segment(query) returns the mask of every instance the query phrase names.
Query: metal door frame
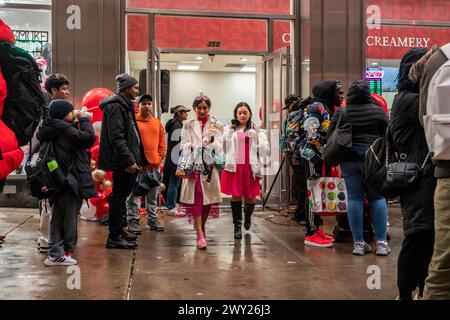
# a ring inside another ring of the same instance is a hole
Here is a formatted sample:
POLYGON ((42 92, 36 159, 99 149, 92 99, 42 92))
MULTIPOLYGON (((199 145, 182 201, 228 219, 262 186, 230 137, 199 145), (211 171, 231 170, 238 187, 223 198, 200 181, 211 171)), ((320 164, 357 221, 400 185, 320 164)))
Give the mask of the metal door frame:
MULTIPOLYGON (((290 50, 291 52, 290 45, 279 49, 264 56, 262 61, 263 77, 263 90, 264 100, 263 124, 265 128, 270 129, 268 116, 269 110, 273 105, 274 99, 274 81, 273 64, 275 59, 279 58, 280 79, 279 88, 279 95, 282 101, 291 91, 293 82, 292 75, 292 64, 290 50)), ((280 182, 278 190, 279 206, 275 207, 269 205, 268 207, 276 210, 280 210, 283 204, 289 208, 290 196, 287 195, 287 191, 291 189, 290 169, 288 165, 285 163, 278 178, 280 182)), ((283 129, 283 125, 285 118, 282 106, 279 111, 279 117, 280 121, 279 128, 279 137, 281 137, 283 129)), ((267 176, 264 176, 262 197, 263 203, 265 200, 267 187, 270 187, 267 176)), ((279 156, 279 164, 283 164, 283 157, 280 149, 279 156)), ((272 135, 267 135, 270 140, 272 135)), ((277 179, 272 182, 276 183, 277 179)))

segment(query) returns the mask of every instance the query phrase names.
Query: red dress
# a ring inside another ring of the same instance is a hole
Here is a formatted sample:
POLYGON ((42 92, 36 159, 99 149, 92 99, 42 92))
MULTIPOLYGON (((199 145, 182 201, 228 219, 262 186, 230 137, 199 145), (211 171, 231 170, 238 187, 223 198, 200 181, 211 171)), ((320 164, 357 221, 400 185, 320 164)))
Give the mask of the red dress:
POLYGON ((238 132, 237 147, 237 157, 236 172, 223 171, 221 179, 221 189, 222 193, 236 197, 242 198, 242 197, 250 199, 260 196, 260 178, 252 176, 253 174, 250 163, 250 147, 249 138, 244 132, 238 132))

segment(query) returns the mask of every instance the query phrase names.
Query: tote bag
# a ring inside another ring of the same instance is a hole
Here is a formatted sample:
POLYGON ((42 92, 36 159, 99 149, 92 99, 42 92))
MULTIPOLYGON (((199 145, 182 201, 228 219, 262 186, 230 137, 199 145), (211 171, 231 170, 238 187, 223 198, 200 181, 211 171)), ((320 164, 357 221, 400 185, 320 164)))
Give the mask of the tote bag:
POLYGON ((348 209, 348 193, 344 178, 339 178, 336 170, 332 171, 332 177, 321 177, 317 179, 307 181, 308 202, 311 212, 324 216, 334 216, 347 213, 348 209))

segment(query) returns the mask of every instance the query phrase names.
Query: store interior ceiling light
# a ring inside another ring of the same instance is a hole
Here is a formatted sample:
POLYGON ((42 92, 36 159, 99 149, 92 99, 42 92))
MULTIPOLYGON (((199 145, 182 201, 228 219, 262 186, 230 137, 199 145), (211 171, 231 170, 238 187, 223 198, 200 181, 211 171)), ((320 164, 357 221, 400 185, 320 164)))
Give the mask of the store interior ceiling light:
POLYGON ((374 62, 370 65, 374 66, 378 66, 380 64, 378 62, 374 62))
POLYGON ((198 65, 178 65, 177 70, 188 71, 196 71, 201 67, 198 65))
POLYGON ((241 69, 241 72, 256 72, 256 67, 245 67, 241 69))
POLYGON ((240 61, 242 62, 246 62, 249 60, 246 58, 241 58, 240 61))
POLYGON ((196 60, 203 60, 203 57, 199 56, 198 57, 197 55, 196 60))

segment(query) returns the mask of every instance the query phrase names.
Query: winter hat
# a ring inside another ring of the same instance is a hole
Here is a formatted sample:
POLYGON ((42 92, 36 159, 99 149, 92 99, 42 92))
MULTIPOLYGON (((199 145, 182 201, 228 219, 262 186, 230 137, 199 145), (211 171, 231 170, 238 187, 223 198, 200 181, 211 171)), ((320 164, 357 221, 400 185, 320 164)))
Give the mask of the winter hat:
POLYGON ((348 90, 347 99, 347 105, 366 104, 372 103, 371 91, 369 85, 366 81, 362 80, 358 80, 353 82, 351 86, 348 90))
POLYGON ((414 63, 421 59, 429 50, 426 48, 412 48, 404 55, 401 61, 399 70, 398 79, 398 83, 397 87, 399 91, 407 90, 412 91, 414 90, 414 83, 409 78, 410 70, 414 63))
POLYGON ((122 92, 127 90, 138 84, 138 81, 136 79, 126 73, 118 75, 115 79, 117 83, 118 91, 118 92, 122 92))
POLYGON ((58 119, 63 120, 66 115, 74 110, 74 109, 73 105, 69 102, 65 100, 54 100, 50 103, 49 108, 49 114, 50 118, 54 119, 58 119))

